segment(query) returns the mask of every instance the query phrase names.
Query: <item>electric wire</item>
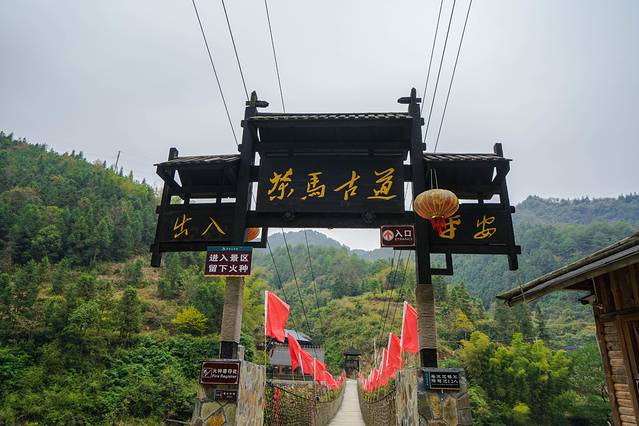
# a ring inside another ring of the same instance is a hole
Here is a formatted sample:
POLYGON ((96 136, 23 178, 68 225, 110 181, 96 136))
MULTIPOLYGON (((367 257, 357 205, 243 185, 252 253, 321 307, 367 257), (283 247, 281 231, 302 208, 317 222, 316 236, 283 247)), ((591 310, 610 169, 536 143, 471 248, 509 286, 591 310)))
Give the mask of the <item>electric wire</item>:
POLYGON ((451 10, 449 21, 440 61, 432 99, 431 103, 427 122, 424 137, 424 143, 426 140, 429 129, 431 119, 439 82, 441 74, 442 67, 444 60, 447 44, 449 36, 455 8, 456 4, 456 0, 453 0, 453 4, 451 10))
POLYGON ((460 54, 468 21, 468 20, 472 5, 472 0, 470 0, 459 44, 454 65, 450 82, 440 122, 435 144, 433 152, 436 152, 438 145, 447 108, 451 91, 460 54))
POLYGON ((420 110, 420 116, 423 112, 424 107, 426 94, 431 71, 432 62, 434 55, 435 47, 438 34, 438 30, 440 22, 441 14, 443 6, 443 0, 441 0, 438 14, 434 36, 432 45, 431 50, 428 68, 422 99, 420 110))
POLYGON ((226 101, 212 55, 205 33, 203 27, 197 7, 195 0, 191 0, 205 45, 211 65, 217 84, 222 100, 235 143, 239 147, 238 141, 233 124, 226 101))
POLYGON ((224 0, 221 0, 222 5, 227 24, 229 31, 230 36, 237 61, 238 67, 246 97, 247 101, 250 99, 246 83, 242 69, 238 53, 231 26, 227 11, 224 0))
POLYGON ((286 112, 281 81, 278 62, 276 52, 270 17, 267 0, 264 0, 265 7, 270 37, 273 55, 278 83, 280 96, 283 110, 284 114, 286 112))

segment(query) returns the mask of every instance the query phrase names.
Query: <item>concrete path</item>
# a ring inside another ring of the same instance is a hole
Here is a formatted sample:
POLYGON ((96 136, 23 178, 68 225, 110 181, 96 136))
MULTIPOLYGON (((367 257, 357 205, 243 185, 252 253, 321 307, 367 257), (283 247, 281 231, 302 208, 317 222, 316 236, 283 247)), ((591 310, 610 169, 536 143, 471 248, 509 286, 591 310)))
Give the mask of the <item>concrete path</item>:
POLYGON ((357 392, 357 381, 348 379, 345 385, 346 386, 343 401, 339 410, 334 418, 328 426, 347 426, 358 425, 365 426, 360 410, 357 392))

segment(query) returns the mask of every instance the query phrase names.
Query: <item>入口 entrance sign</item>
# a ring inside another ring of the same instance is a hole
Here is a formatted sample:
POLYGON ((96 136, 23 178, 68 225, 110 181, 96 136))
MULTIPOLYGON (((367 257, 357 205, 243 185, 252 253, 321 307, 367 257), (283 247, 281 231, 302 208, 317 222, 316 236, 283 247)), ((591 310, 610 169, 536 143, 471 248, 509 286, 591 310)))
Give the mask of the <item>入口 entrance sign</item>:
POLYGON ((252 255, 252 247, 217 247, 213 246, 207 248, 204 276, 250 276, 252 255))
POLYGON ((415 247, 415 230, 414 225, 385 225, 380 228, 380 235, 381 247, 415 247))

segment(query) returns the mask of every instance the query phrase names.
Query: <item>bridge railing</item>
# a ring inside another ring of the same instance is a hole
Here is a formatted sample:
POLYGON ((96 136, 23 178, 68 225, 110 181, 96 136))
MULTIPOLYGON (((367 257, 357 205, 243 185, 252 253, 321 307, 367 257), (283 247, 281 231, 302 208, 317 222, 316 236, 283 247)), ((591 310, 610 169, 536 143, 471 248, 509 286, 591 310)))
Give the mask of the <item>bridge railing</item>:
POLYGON ((316 394, 312 384, 306 384, 294 385, 267 381, 265 390, 266 404, 264 411, 264 426, 271 426, 326 426, 336 414, 343 401, 344 385, 338 390, 329 392, 321 396, 316 394))
POLYGON ((387 426, 396 424, 396 391, 395 386, 392 384, 388 386, 371 393, 366 392, 358 385, 358 395, 360 408, 364 421, 367 426, 387 426))

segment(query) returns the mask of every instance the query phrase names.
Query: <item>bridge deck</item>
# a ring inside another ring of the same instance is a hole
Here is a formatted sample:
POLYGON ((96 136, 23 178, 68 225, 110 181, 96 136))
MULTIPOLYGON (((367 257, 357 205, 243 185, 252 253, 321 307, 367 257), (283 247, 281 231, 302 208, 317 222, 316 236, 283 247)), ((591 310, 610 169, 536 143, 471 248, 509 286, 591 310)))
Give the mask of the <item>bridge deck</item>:
POLYGON ((363 420, 359 406, 357 391, 357 381, 348 379, 345 384, 346 385, 343 401, 339 410, 334 418, 328 426, 346 426, 359 425, 364 426, 365 424, 363 420))

